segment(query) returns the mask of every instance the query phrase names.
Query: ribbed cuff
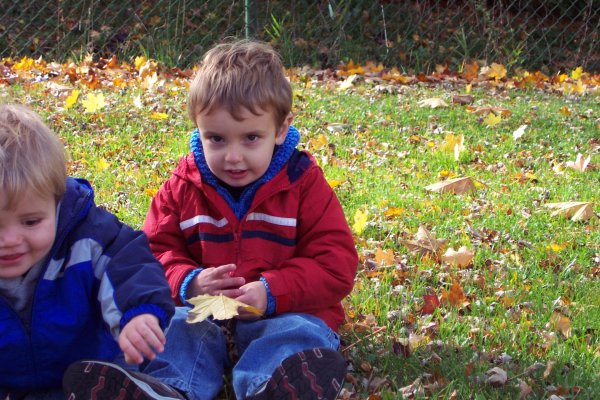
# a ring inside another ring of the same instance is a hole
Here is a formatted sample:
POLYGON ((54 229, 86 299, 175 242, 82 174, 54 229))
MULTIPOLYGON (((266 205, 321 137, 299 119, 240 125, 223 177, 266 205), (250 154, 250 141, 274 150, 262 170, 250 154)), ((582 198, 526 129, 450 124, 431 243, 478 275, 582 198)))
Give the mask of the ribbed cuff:
POLYGON ((267 280, 263 277, 261 275, 260 280, 263 284, 266 290, 267 300, 267 307, 265 312, 265 316, 270 316, 274 314, 276 310, 276 300, 274 296, 272 294, 267 280))
POLYGON ((187 290, 190 283, 199 273, 203 271, 204 268, 197 268, 189 273, 184 279, 180 287, 179 293, 179 297, 182 304, 186 306, 192 307, 193 305, 188 302, 187 301, 187 290))

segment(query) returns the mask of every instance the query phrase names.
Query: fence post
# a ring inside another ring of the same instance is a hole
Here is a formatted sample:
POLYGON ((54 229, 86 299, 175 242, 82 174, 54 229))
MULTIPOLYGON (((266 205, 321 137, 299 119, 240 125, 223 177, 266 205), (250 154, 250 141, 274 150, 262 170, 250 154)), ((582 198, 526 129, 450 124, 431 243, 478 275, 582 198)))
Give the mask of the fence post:
POLYGON ((255 36, 257 27, 257 15, 256 4, 255 0, 245 0, 245 35, 247 40, 255 36))

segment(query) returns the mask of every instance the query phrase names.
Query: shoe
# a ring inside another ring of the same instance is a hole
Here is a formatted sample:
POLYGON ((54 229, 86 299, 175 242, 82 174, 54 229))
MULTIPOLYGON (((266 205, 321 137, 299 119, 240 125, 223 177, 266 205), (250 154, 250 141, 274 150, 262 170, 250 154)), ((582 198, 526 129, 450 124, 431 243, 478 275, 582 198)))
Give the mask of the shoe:
POLYGON ((63 377, 63 388, 68 400, 126 400, 130 399, 143 400, 160 400, 187 399, 180 392, 156 379, 145 374, 128 371, 115 364, 99 361, 80 361, 72 364, 68 367, 63 377))
POLYGON ((248 398, 253 400, 335 400, 342 388, 346 370, 346 362, 339 352, 331 349, 323 348, 303 351, 286 358, 274 372, 271 377, 258 391, 248 398))

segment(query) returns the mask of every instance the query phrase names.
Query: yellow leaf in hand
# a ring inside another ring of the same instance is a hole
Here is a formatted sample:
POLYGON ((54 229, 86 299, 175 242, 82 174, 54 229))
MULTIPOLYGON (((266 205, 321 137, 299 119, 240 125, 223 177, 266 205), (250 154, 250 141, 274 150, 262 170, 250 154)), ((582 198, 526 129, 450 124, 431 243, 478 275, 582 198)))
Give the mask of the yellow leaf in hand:
POLYGON ((104 95, 101 93, 95 94, 91 93, 81 102, 85 108, 86 112, 90 113, 94 113, 106 106, 104 95))
POLYGON ((238 308, 241 308, 257 315, 262 315, 262 312, 258 309, 236 300, 222 295, 217 296, 207 295, 197 296, 187 300, 195 307, 188 312, 187 323, 193 323, 200 322, 212 315, 215 320, 224 320, 232 318, 239 315, 238 308))

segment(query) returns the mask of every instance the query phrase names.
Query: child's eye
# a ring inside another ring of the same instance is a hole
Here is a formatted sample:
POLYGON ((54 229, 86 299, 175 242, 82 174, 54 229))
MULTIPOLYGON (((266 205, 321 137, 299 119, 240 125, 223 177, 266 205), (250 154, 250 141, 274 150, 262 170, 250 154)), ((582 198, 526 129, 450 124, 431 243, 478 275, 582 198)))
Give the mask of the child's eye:
POLYGON ((259 136, 257 135, 248 135, 247 138, 248 141, 253 142, 259 139, 259 136))
POLYGON ((219 136, 212 136, 208 139, 213 143, 219 143, 223 142, 223 138, 219 136))
POLYGON ((34 226, 40 223, 41 221, 41 219, 37 218, 35 219, 29 219, 24 221, 23 224, 28 227, 34 226))

